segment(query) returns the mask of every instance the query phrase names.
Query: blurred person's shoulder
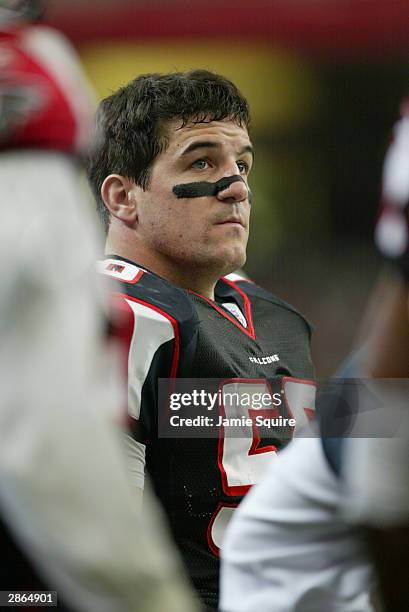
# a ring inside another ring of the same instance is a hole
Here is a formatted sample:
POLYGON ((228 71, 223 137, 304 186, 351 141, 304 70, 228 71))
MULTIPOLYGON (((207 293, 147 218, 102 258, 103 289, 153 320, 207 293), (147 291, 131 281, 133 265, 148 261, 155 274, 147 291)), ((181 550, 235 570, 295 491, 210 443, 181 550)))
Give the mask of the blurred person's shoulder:
POLYGON ((75 55, 74 47, 63 33, 53 27, 43 23, 37 24, 36 22, 32 24, 28 24, 15 30, 15 35, 21 39, 32 40, 37 40, 55 47, 59 49, 63 48, 66 51, 75 55))
POLYGON ((31 24, 21 28, 18 35, 21 45, 26 51, 39 59, 43 60, 45 65, 51 70, 54 66, 59 70, 53 70, 53 74, 57 77, 60 82, 69 80, 73 70, 82 72, 80 57, 75 48, 69 40, 63 33, 52 27, 42 23, 40 24, 31 24))
POLYGON ((45 24, 26 23, 15 26, 2 26, 0 23, 0 39, 3 45, 9 42, 10 45, 25 47, 27 51, 38 42, 51 45, 60 49, 63 48, 70 53, 75 53, 73 47, 64 34, 52 27, 45 24))

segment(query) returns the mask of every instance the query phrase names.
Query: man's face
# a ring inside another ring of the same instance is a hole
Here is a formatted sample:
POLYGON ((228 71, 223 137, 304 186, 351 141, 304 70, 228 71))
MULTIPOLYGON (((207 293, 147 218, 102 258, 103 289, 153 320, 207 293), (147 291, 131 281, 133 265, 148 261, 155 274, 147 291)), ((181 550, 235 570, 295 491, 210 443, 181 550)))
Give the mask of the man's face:
POLYGON ((203 271, 216 273, 220 275, 228 273, 245 263, 248 236, 250 208, 247 182, 253 159, 252 150, 247 130, 231 121, 215 121, 204 123, 190 123, 180 129, 180 122, 174 121, 167 125, 168 148, 157 157, 152 167, 149 185, 145 192, 138 188, 138 238, 159 258, 180 269, 191 267, 199 274, 203 271), (240 175, 244 181, 236 181, 215 195, 200 197, 177 197, 173 191, 173 186, 201 182, 214 183, 224 177, 230 177, 240 175))

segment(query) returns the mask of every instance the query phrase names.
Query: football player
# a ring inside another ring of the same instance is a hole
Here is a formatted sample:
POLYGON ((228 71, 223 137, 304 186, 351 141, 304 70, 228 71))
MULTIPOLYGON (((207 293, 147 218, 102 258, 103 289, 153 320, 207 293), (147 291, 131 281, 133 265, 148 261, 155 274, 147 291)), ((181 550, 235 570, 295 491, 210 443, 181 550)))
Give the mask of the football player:
POLYGON ((188 73, 142 75, 102 101, 97 114, 97 146, 90 160, 90 178, 107 233, 106 258, 101 270, 113 279, 113 303, 127 320, 120 332, 127 345, 128 398, 132 432, 132 471, 136 487, 142 488, 145 463, 168 516, 172 530, 193 581, 209 611, 218 609, 218 556, 225 526, 245 493, 258 479, 290 436, 289 431, 278 427, 261 441, 258 429, 252 426, 251 405, 240 412, 245 421, 241 438, 231 439, 221 425, 214 439, 191 435, 190 439, 160 438, 157 424, 166 417, 166 406, 159 404, 158 379, 195 378, 217 380, 221 388, 232 384, 239 393, 253 384, 260 391, 269 390, 287 398, 265 411, 271 415, 299 414, 300 421, 308 420, 303 407, 312 409, 314 387, 311 381, 313 370, 310 355, 310 327, 304 318, 289 305, 250 282, 230 274, 245 263, 252 200, 248 181, 253 163, 253 148, 249 133, 250 114, 247 102, 232 82, 207 70, 194 70, 188 73))

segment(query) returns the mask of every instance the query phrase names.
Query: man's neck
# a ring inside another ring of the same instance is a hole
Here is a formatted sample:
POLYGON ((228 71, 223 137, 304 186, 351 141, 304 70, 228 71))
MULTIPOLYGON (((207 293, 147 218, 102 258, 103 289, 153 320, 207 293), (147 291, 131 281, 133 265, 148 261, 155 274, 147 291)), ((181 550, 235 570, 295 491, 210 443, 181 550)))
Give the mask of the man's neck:
POLYGON ((181 288, 195 292, 208 299, 214 300, 214 291, 216 283, 219 279, 205 277, 202 270, 198 269, 190 269, 189 272, 165 266, 160 265, 160 262, 154 261, 149 262, 145 260, 144 262, 140 262, 142 266, 144 265, 152 271, 181 288))
POLYGON ((221 275, 209 272, 208 268, 204 270, 202 266, 189 266, 188 269, 171 263, 167 259, 141 249, 135 248, 134 244, 128 244, 124 241, 119 245, 112 240, 108 239, 106 244, 105 253, 115 255, 128 259, 176 285, 181 288, 195 292, 208 299, 214 300, 214 292, 215 286, 221 275))

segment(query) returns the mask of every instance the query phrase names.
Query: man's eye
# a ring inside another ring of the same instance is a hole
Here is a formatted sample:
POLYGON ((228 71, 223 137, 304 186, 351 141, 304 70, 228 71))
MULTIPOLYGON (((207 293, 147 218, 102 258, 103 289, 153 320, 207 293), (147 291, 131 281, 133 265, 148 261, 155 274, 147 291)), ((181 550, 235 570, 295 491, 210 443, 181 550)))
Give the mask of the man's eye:
POLYGON ((237 161, 237 166, 240 173, 241 174, 247 174, 249 171, 249 167, 247 163, 243 161, 237 161))
POLYGON ((207 160, 205 159, 199 159, 194 162, 193 163, 191 167, 196 169, 203 170, 209 168, 209 164, 207 160))

